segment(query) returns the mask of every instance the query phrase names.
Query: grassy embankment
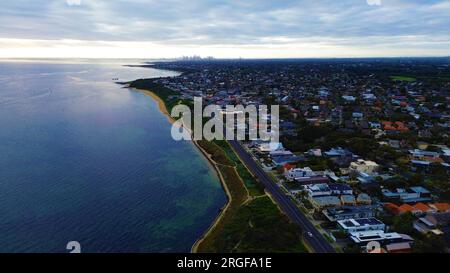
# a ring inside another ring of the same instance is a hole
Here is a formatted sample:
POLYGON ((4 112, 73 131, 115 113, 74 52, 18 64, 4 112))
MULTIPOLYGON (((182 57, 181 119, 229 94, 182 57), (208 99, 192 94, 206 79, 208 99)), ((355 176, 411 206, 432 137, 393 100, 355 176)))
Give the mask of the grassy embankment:
MULTIPOLYGON (((215 222, 203 237, 199 239, 193 248, 193 252, 220 252, 224 253, 231 252, 307 252, 301 241, 301 232, 297 226, 289 222, 288 218, 284 215, 266 194, 261 186, 248 171, 226 141, 218 141, 210 142, 202 140, 195 142, 199 147, 213 163, 220 177, 228 196, 229 202, 215 222)), ((150 80, 140 80, 130 83, 130 87, 151 91, 162 99, 169 111, 176 105, 183 102, 173 97, 179 94, 171 90, 154 83, 150 80)))

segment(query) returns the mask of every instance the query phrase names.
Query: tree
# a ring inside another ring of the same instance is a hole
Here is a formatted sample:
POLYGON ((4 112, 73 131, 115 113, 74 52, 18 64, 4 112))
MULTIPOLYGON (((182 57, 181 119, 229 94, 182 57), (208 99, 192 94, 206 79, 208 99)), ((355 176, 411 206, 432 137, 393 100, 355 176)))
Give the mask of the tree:
POLYGON ((444 240, 440 237, 436 235, 431 235, 426 237, 422 240, 416 240, 413 244, 413 252, 420 253, 443 253, 445 250, 446 245, 444 240))
POLYGON ((325 126, 307 126, 305 127, 300 129, 298 133, 298 139, 306 143, 312 143, 321 138, 324 137, 329 134, 333 130, 329 127, 325 126))
POLYGON ((279 174, 283 174, 284 172, 284 167, 282 166, 277 166, 276 168, 276 172, 279 174))
POLYGON ((420 174, 416 173, 412 175, 409 179, 409 181, 408 181, 410 186, 416 186, 421 185, 424 180, 424 176, 420 174))
POLYGON ((406 234, 410 234, 414 232, 413 223, 416 219, 414 215, 408 212, 408 213, 401 214, 394 217, 392 228, 397 232, 406 234))
POLYGON ((354 244, 350 244, 352 245, 348 245, 344 248, 344 252, 347 253, 361 253, 361 249, 358 245, 354 244))

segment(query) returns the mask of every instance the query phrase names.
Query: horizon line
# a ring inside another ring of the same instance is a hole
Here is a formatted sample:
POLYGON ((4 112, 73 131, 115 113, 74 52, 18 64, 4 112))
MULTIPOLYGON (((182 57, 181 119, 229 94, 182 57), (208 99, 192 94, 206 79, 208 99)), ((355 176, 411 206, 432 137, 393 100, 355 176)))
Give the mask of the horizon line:
POLYGON ((0 60, 143 60, 147 59, 152 60, 175 60, 198 61, 206 61, 229 60, 299 60, 322 59, 404 59, 408 58, 412 59, 439 58, 450 58, 450 55, 443 55, 441 56, 435 55, 433 56, 366 56, 362 57, 358 56, 338 57, 285 57, 251 58, 240 57, 228 58, 219 58, 212 56, 200 57, 201 56, 192 56, 172 57, 168 58, 146 57, 79 57, 0 57, 0 60), (193 59, 185 59, 187 58, 191 58, 193 59), (192 58, 194 57, 198 57, 198 58, 192 58))

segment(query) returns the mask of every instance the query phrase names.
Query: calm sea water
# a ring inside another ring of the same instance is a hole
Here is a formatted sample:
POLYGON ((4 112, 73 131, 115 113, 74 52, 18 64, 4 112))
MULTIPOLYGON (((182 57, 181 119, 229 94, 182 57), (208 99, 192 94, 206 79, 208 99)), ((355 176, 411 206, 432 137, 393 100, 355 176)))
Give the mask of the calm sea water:
POLYGON ((79 241, 83 252, 188 252, 193 243, 209 226, 226 200, 218 179, 206 161, 190 142, 174 142, 169 134, 171 126, 150 97, 140 92, 123 88, 115 84, 112 79, 128 80, 176 75, 172 72, 152 69, 123 67, 121 62, 97 63, 0 62, 0 252, 67 252, 66 246, 69 241, 79 241))

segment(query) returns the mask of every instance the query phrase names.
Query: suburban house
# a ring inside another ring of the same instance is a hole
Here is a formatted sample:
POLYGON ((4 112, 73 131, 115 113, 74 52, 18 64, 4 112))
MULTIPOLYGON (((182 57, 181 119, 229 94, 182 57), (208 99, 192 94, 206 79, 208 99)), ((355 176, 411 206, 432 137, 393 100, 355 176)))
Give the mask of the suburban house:
POLYGON ((311 177, 298 177, 293 181, 291 181, 289 186, 292 187, 294 183, 295 185, 296 183, 295 187, 306 186, 304 185, 322 184, 326 184, 330 181, 328 177, 324 176, 313 176, 311 177))
POLYGON ((294 168, 287 171, 284 174, 287 180, 292 181, 293 181, 299 178, 312 177, 317 176, 315 172, 310 168, 308 167, 304 167, 306 168, 294 168))
POLYGON ((370 196, 369 195, 364 193, 360 193, 360 195, 359 193, 356 199, 357 203, 361 205, 370 205, 372 204, 372 200, 370 196))
POLYGON ((422 215, 430 213, 442 213, 449 212, 450 214, 450 204, 444 203, 427 204, 421 203, 417 203, 413 205, 405 204, 398 206, 392 203, 385 203, 384 208, 394 214, 398 214, 409 213, 407 212, 417 215, 422 215))
POLYGON ((334 158, 351 157, 355 156, 353 154, 353 153, 346 149, 340 148, 342 147, 339 147, 335 148, 330 149, 332 150, 327 151, 324 153, 327 157, 334 158))
POLYGON ((361 232, 375 230, 380 231, 378 230, 384 231, 386 227, 384 223, 375 218, 362 218, 358 219, 352 219, 338 220, 337 223, 339 228, 347 233, 361 232))
POLYGON ((426 189, 422 187, 418 186, 419 187, 412 187, 405 189, 398 189, 395 191, 391 191, 387 189, 382 189, 382 194, 386 199, 390 199, 399 201, 405 203, 411 203, 431 201, 431 193, 426 189))
POLYGON ((443 227, 448 227, 450 223, 450 212, 446 212, 448 213, 430 213, 425 216, 418 219, 418 220, 413 223, 413 227, 418 231, 425 234, 430 233, 432 233, 436 235, 441 235, 445 232, 439 229, 443 227))
POLYGON ((342 98, 345 102, 350 103, 352 103, 356 101, 356 97, 348 95, 343 95, 342 98))
POLYGON ((268 153, 276 151, 284 150, 282 143, 274 142, 264 142, 257 145, 257 149, 262 153, 268 153))
POLYGON ((376 162, 363 160, 364 159, 360 159, 355 162, 352 162, 350 165, 350 171, 356 174, 361 173, 372 174, 378 171, 379 167, 379 166, 376 162))
POLYGON ((333 161, 335 165, 342 167, 348 167, 349 164, 353 161, 359 157, 355 155, 350 151, 346 149, 340 148, 342 147, 336 147, 338 148, 333 148, 328 151, 324 152, 324 155, 329 158, 333 161))
POLYGON ((269 154, 271 157, 278 156, 290 156, 294 154, 290 151, 288 150, 274 150, 276 151, 269 152, 269 154))
POLYGON ((333 195, 353 195, 353 190, 349 185, 343 184, 330 184, 329 187, 333 195))
POLYGON ((410 253, 411 251, 411 243, 407 242, 403 242, 399 243, 395 243, 389 244, 385 246, 387 252, 390 253, 410 253))
POLYGON ((332 195, 332 192, 330 188, 327 184, 311 184, 305 186, 305 189, 309 197, 324 196, 328 196, 332 195))
POLYGON ((429 206, 433 209, 438 212, 450 212, 450 204, 448 203, 436 203, 432 204, 429 204, 429 206))
MULTIPOLYGON (((356 174, 356 180, 362 184, 369 184, 375 182, 375 178, 374 176, 363 172, 360 172, 356 174)), ((355 175, 354 171, 352 174, 355 175)))
POLYGON ((324 210, 322 212, 329 221, 334 222, 339 220, 364 218, 370 218, 375 216, 374 210, 372 206, 340 206, 342 207, 332 208, 328 208, 324 210))
POLYGON ((437 227, 441 227, 448 226, 450 223, 450 212, 446 212, 444 213, 436 213, 428 214, 422 219, 426 219, 428 222, 437 227))
POLYGON ((305 185, 305 189, 310 197, 320 196, 339 195, 349 195, 353 196, 353 191, 351 187, 345 184, 328 184, 322 183, 324 184, 315 184, 305 185))
POLYGON ((413 204, 414 210, 415 208, 414 213, 415 214, 419 215, 424 214, 435 211, 432 208, 427 205, 423 203, 418 203, 414 205, 413 204))
POLYGON ((428 151, 417 149, 413 149, 415 150, 409 150, 411 160, 422 161, 433 162, 442 163, 443 161, 441 158, 439 153, 437 152, 428 151))
POLYGON ((355 197, 352 195, 342 195, 340 196, 341 202, 342 205, 355 206, 357 203, 355 197))
POLYGON ((318 211, 320 211, 325 208, 330 207, 336 207, 341 205, 341 202, 339 198, 335 196, 321 196, 317 197, 313 197, 309 198, 310 201, 313 207, 318 211))
POLYGON ((399 121, 393 122, 387 121, 383 121, 382 124, 384 130, 388 133, 401 133, 408 132, 409 130, 409 129, 404 123, 399 121))
MULTIPOLYGON (((313 184, 305 185, 304 188, 308 195, 309 199, 313 205, 316 209, 320 210, 327 207, 344 206, 356 206, 358 202, 355 196, 351 187, 345 184, 324 184, 313 184)), ((360 200, 364 200, 362 204, 370 204, 371 202, 370 197, 362 195, 360 200)))
POLYGON ((380 243, 385 245, 395 243, 408 242, 412 242, 414 239, 407 235, 403 234, 395 233, 397 232, 386 233, 382 230, 369 230, 371 231, 356 232, 350 233, 350 238, 353 242, 362 246, 367 244, 372 241, 376 241, 380 243))
POLYGON ((272 161, 275 165, 280 166, 282 166, 288 163, 292 163, 300 161, 304 159, 303 157, 300 157, 293 154, 289 154, 291 155, 283 155, 271 156, 272 161))

